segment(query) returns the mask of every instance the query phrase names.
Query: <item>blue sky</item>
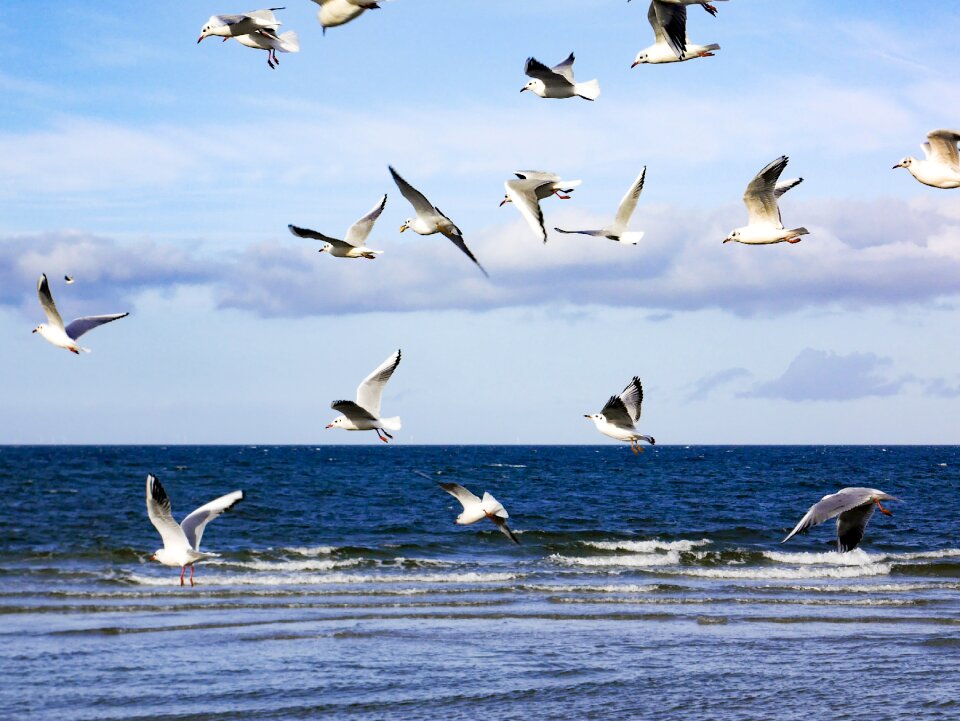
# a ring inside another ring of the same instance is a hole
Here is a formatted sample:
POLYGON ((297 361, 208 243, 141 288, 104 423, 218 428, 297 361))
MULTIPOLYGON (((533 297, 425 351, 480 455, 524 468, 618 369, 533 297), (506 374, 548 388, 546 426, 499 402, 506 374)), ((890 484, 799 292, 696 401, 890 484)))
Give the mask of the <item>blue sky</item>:
POLYGON ((596 411, 636 373, 647 391, 642 429, 665 443, 953 443, 959 399, 960 192, 928 189, 891 167, 936 127, 960 127, 960 89, 952 75, 960 16, 952 0, 926 3, 740 0, 720 3, 717 19, 692 7, 687 28, 693 41, 722 45, 716 57, 668 66, 629 67, 636 52, 652 41, 644 2, 555 0, 396 0, 322 36, 312 2, 295 0, 278 16, 300 36, 302 50, 271 72, 264 53, 213 39, 195 44, 207 16, 255 8, 178 2, 10 2, 5 5, 0 71, 0 173, 0 331, 5 351, 1 357, 0 442, 376 443, 372 435, 323 430, 334 398, 351 397, 358 381, 398 346, 405 355, 384 399, 384 412, 404 419, 398 443, 603 443, 582 414, 596 411), (605 220, 644 164, 648 179, 633 224, 648 234, 637 248, 555 233, 542 247, 510 206, 498 208, 503 183, 515 169, 538 168, 585 180, 571 201, 546 200, 547 225, 590 227, 605 220), (786 176, 806 179, 781 203, 785 222, 812 230, 797 246, 723 246, 723 236, 746 219, 740 196, 752 175, 781 153, 791 157, 786 176), (39 272, 48 272, 63 315, 130 310, 131 316, 84 339, 94 352, 77 359, 29 334, 42 317, 34 289, 39 272), (488 283, 444 238, 397 233, 410 211, 389 178, 390 163, 453 218, 492 277, 488 283), (390 198, 369 244, 386 252, 375 261, 336 261, 285 231, 291 222, 338 236, 385 192, 390 198), (519 92, 528 54, 553 65, 574 50, 578 79, 599 78, 603 92, 598 102, 542 100, 519 92), (66 271, 78 279, 71 287, 58 281, 66 271))

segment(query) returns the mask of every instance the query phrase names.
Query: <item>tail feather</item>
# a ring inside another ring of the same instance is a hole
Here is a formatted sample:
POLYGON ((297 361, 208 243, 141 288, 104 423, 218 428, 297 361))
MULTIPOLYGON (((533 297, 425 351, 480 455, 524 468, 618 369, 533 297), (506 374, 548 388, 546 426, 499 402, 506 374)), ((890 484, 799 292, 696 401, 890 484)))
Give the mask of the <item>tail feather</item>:
POLYGON ((704 50, 707 51, 715 51, 721 49, 720 45, 715 43, 714 43, 704 46, 704 50))
POLYGON ((809 230, 804 227, 797 227, 799 228, 792 229, 788 231, 791 235, 797 236, 802 235, 809 234, 809 230))
POLYGON ((622 233, 619 238, 619 241, 624 244, 630 244, 637 245, 644 236, 646 234, 642 231, 631 231, 622 233))
POLYGON ((392 417, 390 418, 381 419, 381 423, 383 428, 387 430, 397 431, 401 429, 401 421, 400 417, 392 417))
POLYGON ((279 40, 281 41, 279 49, 284 52, 296 53, 300 51, 299 39, 297 33, 291 30, 283 33, 279 36, 279 40))
POLYGON ((598 80, 595 79, 590 81, 576 84, 574 90, 577 96, 593 101, 597 99, 600 95, 600 86, 598 80))

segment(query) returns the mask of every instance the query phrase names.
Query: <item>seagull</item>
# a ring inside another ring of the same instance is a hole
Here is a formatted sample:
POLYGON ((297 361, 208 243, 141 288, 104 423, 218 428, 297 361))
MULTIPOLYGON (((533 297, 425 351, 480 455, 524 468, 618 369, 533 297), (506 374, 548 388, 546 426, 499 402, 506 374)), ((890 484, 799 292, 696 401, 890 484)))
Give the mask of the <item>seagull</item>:
POLYGON ((506 194, 499 206, 513 202, 538 237, 546 244, 547 234, 539 201, 555 195, 564 200, 570 199, 569 193, 581 184, 581 180, 564 181, 556 174, 540 171, 517 171, 515 174, 518 179, 505 181, 506 194))
POLYGON ((640 174, 631 186, 621 201, 615 218, 612 224, 599 230, 564 230, 557 227, 553 228, 558 232, 568 234, 582 234, 599 237, 603 237, 623 243, 637 245, 644 235, 643 231, 634 232, 627 231, 627 227, 636 207, 640 195, 644 186, 646 167, 645 165, 640 174))
POLYGON ((401 233, 409 229, 420 235, 428 235, 440 233, 449 239, 465 254, 473 261, 485 276, 489 277, 486 271, 466 245, 461 232, 453 222, 436 207, 429 202, 424 195, 410 185, 395 171, 393 167, 389 166, 390 172, 401 193, 413 207, 416 212, 416 217, 412 219, 407 219, 400 228, 401 233))
POLYGON ((802 182, 802 178, 781 182, 777 182, 788 162, 787 156, 781 156, 764 167, 748 185, 743 197, 748 211, 749 224, 735 229, 724 239, 723 243, 732 241, 752 245, 776 244, 785 241, 792 244, 800 242, 800 236, 810 233, 805 227, 789 229, 784 228, 777 200, 788 190, 802 182))
POLYGON ((877 507, 883 515, 892 516, 892 512, 881 505, 882 500, 900 500, 880 490, 861 487, 849 487, 842 489, 836 493, 827 495, 811 507, 796 526, 781 542, 785 542, 799 533, 804 533, 813 527, 837 516, 837 544, 838 552, 852 551, 861 541, 870 518, 877 507))
POLYGON ((300 51, 299 39, 296 31, 288 31, 277 36, 273 33, 259 32, 236 36, 236 40, 241 44, 250 48, 268 50, 268 65, 273 69, 279 66, 279 59, 276 55, 277 51, 288 53, 296 53, 300 51))
POLYGON ((523 92, 528 90, 543 98, 555 98, 559 99, 577 97, 592 101, 596 100, 600 94, 599 82, 595 79, 582 83, 575 82, 573 70, 574 56, 572 52, 565 60, 551 69, 532 57, 527 59, 524 71, 526 75, 532 78, 520 91, 523 92))
POLYGON ((641 382, 638 377, 634 377, 619 396, 611 396, 599 414, 590 414, 583 416, 592 420, 598 430, 605 435, 620 441, 630 442, 632 451, 636 455, 644 450, 638 443, 641 439, 652 445, 656 443, 654 437, 638 433, 636 424, 640 417, 643 394, 641 382))
POLYGON ((71 277, 65 274, 64 279, 67 285, 68 284, 72 284, 76 281, 71 277))
POLYGON ((38 294, 41 305, 47 318, 47 323, 38 325, 32 332, 36 333, 55 346, 66 349, 78 355, 82 352, 90 353, 89 349, 79 346, 76 341, 87 332, 101 325, 126 317, 129 313, 82 317, 74 319, 66 328, 53 300, 46 275, 42 274, 38 283, 38 294))
POLYGON ((327 28, 342 25, 351 21, 369 9, 379 9, 380 5, 375 0, 312 0, 320 6, 317 16, 325 34, 327 28))
POLYGON ((487 492, 484 492, 482 499, 478 497, 464 487, 456 483, 439 483, 441 488, 456 498, 462 505, 464 510, 456 517, 456 523, 460 525, 469 525, 486 518, 490 519, 498 528, 504 534, 514 543, 519 544, 519 540, 507 525, 506 520, 509 516, 503 505, 487 492))
POLYGON ((937 129, 927 134, 927 141, 921 145, 926 159, 922 160, 907 156, 892 168, 906 168, 920 183, 933 187, 944 189, 952 189, 960 187, 960 155, 956 144, 960 141, 960 131, 943 129, 937 129))
MULTIPOLYGON (((716 7, 706 0, 661 0, 661 2, 678 5, 693 5, 698 4, 702 6, 704 10, 713 16, 716 17, 718 11, 716 7)), ((713 2, 720 1, 727 1, 725 0, 713 0, 713 2)), ((629 2, 632 0, 626 0, 629 2)))
POLYGON ((331 402, 331 408, 342 413, 325 427, 328 429, 336 427, 350 431, 375 430, 380 440, 387 444, 393 437, 388 431, 401 429, 400 417, 380 418, 381 397, 385 386, 401 361, 401 351, 399 350, 387 359, 360 383, 356 395, 357 401, 341 400, 331 402))
POLYGON ((197 43, 210 36, 220 36, 226 39, 258 32, 275 36, 275 31, 282 24, 276 18, 272 11, 286 9, 281 7, 276 7, 242 14, 211 16, 203 27, 197 43))
POLYGON ((647 17, 655 35, 655 43, 638 53, 631 68, 641 64, 658 64, 685 61, 700 57, 713 57, 713 51, 721 49, 718 44, 700 45, 691 44, 686 37, 686 8, 684 4, 662 0, 652 0, 649 8, 647 17))
POLYGON ((349 258, 360 258, 373 259, 384 251, 370 249, 365 246, 365 242, 371 231, 374 224, 384 210, 387 198, 386 193, 382 198, 367 214, 357 221, 348 229, 344 240, 333 238, 313 230, 302 228, 292 225, 288 225, 288 229, 295 236, 323 241, 325 245, 318 252, 327 252, 334 257, 349 258))
POLYGON ((194 564, 198 561, 220 554, 198 551, 205 527, 209 522, 244 499, 244 491, 238 490, 220 497, 191 512, 178 526, 173 518, 170 501, 160 481, 154 475, 148 474, 146 482, 146 505, 149 518, 161 536, 164 546, 149 558, 171 567, 181 566, 180 585, 184 586, 184 573, 187 566, 191 567, 190 586, 194 586, 194 564))

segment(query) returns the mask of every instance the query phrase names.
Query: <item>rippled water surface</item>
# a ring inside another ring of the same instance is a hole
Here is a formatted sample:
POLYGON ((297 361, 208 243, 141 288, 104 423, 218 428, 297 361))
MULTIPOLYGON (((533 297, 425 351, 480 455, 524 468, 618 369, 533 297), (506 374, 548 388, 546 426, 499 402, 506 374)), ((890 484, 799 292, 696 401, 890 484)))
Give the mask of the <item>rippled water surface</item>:
POLYGON ((683 719, 960 719, 960 449, 953 447, 656 447, 635 458, 626 447, 0 447, 0 533, 0 719, 683 719), (197 567, 195 588, 178 586, 178 572, 147 560, 161 541, 145 515, 144 478, 151 471, 164 482, 177 518, 216 496, 241 487, 247 499, 207 528, 202 549, 222 554, 197 567), (819 497, 847 485, 874 486, 902 498, 891 517, 874 515, 861 548, 845 555, 834 552, 832 523, 780 545, 780 540, 819 497), (422 475, 493 493, 507 508, 522 545, 514 546, 490 524, 456 527, 457 502, 422 475))

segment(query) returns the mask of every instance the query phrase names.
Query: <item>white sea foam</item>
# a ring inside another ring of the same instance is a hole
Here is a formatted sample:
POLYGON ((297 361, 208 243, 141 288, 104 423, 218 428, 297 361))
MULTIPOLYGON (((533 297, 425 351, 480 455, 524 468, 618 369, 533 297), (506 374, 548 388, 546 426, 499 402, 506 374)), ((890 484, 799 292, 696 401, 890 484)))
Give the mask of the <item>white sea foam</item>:
POLYGON ((335 546, 296 546, 294 547, 282 547, 274 550, 283 553, 291 553, 306 556, 328 555, 338 550, 335 546))
MULTIPOLYGON (((523 574, 466 572, 450 574, 399 574, 395 575, 377 574, 366 575, 341 573, 278 575, 264 573, 235 575, 215 574, 198 575, 198 584, 208 587, 235 586, 302 586, 339 584, 344 585, 413 584, 476 584, 504 582, 524 577, 523 574)), ((149 586, 166 586, 179 584, 179 576, 166 577, 148 576, 133 574, 126 579, 132 583, 149 586)))
POLYGON ((705 538, 700 540, 660 541, 661 540, 634 541, 621 540, 617 541, 585 541, 583 545, 604 550, 628 551, 638 553, 654 553, 658 551, 689 551, 694 548, 709 545, 711 541, 705 538))
POLYGON ((785 580, 815 578, 855 578, 890 574, 891 565, 876 563, 867 565, 851 566, 806 566, 798 568, 789 568, 779 567, 775 568, 753 567, 723 568, 686 568, 674 571, 661 571, 664 573, 705 578, 748 580, 777 579, 785 580))
POLYGON ((769 586, 763 587, 774 590, 797 591, 820 593, 907 593, 932 590, 955 590, 960 589, 960 584, 952 583, 887 583, 885 584, 871 584, 845 585, 841 584, 829 585, 801 585, 769 586))
POLYGON ((655 567, 680 564, 679 551, 670 551, 664 554, 649 554, 602 556, 574 557, 555 554, 550 556, 551 560, 567 565, 575 565, 591 567, 655 567))
POLYGON ((762 552, 764 557, 777 562, 799 565, 863 566, 884 560, 884 556, 872 557, 861 549, 855 549, 845 553, 833 551, 820 553, 808 552, 762 552))
POLYGON ((311 571, 322 571, 355 566, 361 563, 362 559, 345 559, 341 560, 319 559, 312 560, 292 561, 257 561, 216 564, 253 570, 277 573, 311 571))

